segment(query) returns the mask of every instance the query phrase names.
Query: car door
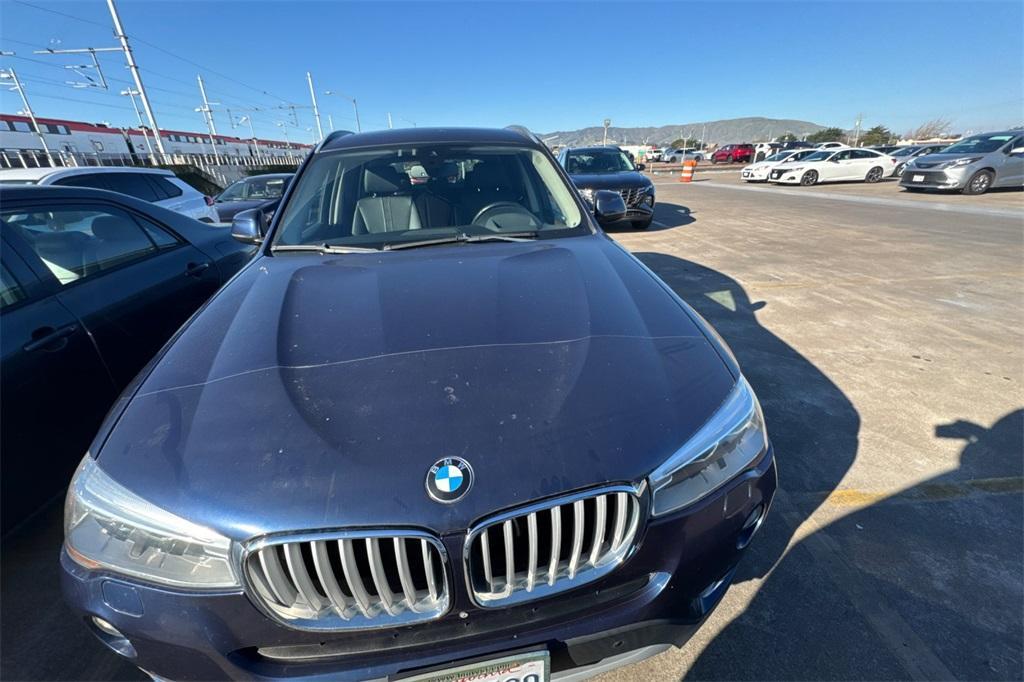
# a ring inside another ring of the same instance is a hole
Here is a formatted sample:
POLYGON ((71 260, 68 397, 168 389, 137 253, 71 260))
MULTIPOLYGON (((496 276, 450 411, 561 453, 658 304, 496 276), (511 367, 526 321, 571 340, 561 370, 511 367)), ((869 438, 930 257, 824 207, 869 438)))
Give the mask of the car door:
MULTIPOLYGON (((46 205, 32 208, 47 217, 26 228, 33 237, 25 242, 45 269, 36 272, 41 279, 53 281, 57 289, 56 298, 88 328, 118 387, 124 387, 172 334, 220 285, 220 275, 208 256, 168 228, 126 206, 110 202, 65 200, 49 200, 46 205)), ((0 214, 24 208, 5 206, 0 214)))
POLYGON ((27 252, 17 223, 29 214, 5 213, 0 238, 0 317, 2 357, 0 361, 0 423, 0 450, 3 454, 0 465, 2 530, 6 532, 64 489, 116 395, 115 386, 85 326, 56 298, 56 284, 40 279, 20 254, 27 252))
POLYGON ((996 175, 994 186, 1003 187, 1019 187, 1024 185, 1024 154, 1011 154, 1011 150, 1024 146, 1024 136, 1018 136, 1002 148, 999 153, 1002 160, 1000 167, 996 168, 996 175))
POLYGON ((875 167, 882 167, 883 173, 892 171, 892 164, 884 165, 882 157, 871 151, 860 149, 856 149, 851 151, 851 171, 853 174, 850 179, 863 180, 871 169, 875 167))
POLYGON ((849 156, 849 150, 835 153, 823 162, 819 163, 817 168, 820 180, 829 181, 834 181, 846 179, 850 173, 849 166, 851 162, 849 156))

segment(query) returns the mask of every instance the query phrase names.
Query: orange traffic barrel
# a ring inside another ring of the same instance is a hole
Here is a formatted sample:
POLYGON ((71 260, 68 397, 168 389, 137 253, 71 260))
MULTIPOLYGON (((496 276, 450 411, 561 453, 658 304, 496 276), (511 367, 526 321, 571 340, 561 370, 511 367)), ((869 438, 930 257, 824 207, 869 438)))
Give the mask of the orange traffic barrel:
POLYGON ((693 176, 698 162, 694 159, 687 159, 689 160, 684 160, 681 175, 679 181, 685 183, 692 182, 693 176))

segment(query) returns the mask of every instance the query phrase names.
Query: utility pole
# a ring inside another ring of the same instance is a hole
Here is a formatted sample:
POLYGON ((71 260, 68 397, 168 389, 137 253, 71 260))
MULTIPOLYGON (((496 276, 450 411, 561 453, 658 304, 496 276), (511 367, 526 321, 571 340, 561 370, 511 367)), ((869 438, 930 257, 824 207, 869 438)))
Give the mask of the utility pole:
POLYGON ((606 118, 603 122, 604 133, 603 134, 603 145, 607 145, 608 139, 608 130, 611 123, 610 119, 606 118))
POLYGON ((254 131, 251 116, 247 115, 240 117, 239 122, 247 122, 250 132, 250 136, 252 141, 254 153, 258 161, 260 158, 260 152, 257 140, 254 131))
MULTIPOLYGON (((33 111, 30 105, 25 92, 17 75, 13 68, 0 70, 0 80, 10 80, 13 84, 13 89, 18 92, 22 100, 24 107, 24 112, 21 112, 29 118, 32 126, 39 139, 50 166, 54 165, 53 157, 46 141, 45 137, 40 130, 33 111)), ((13 56, 13 52, 2 52, 0 55, 9 56, 13 56)))
POLYGON ((335 95, 344 99, 351 101, 354 110, 357 132, 361 132, 361 126, 358 108, 356 99, 335 91, 328 90, 323 94, 328 95, 335 95))
POLYGON ((162 161, 166 156, 161 137, 160 130, 142 82, 141 76, 115 5, 114 0, 106 0, 113 22, 116 36, 119 40, 129 68, 131 72, 142 103, 152 128, 156 145, 162 161))
POLYGON ((139 92, 131 89, 125 89, 120 92, 121 95, 130 97, 131 103, 139 124, 139 128, 144 138, 148 154, 149 154, 152 159, 153 154, 153 150, 146 132, 141 113, 138 108, 137 104, 135 100, 135 97, 139 92))
POLYGON ((197 79, 199 88, 203 102, 203 106, 195 110, 202 113, 209 129, 211 145, 216 164, 220 165, 220 160, 216 145, 215 137, 217 134, 211 108, 207 96, 201 75, 197 75, 197 79))
POLYGON ((328 116, 328 122, 330 131, 333 132, 335 129, 332 116, 329 112, 328 116))
POLYGON ((388 112, 387 114, 388 128, 392 130, 393 126, 391 112, 388 112))
POLYGON ((93 64, 75 65, 64 65, 64 68, 73 71, 90 82, 79 82, 67 81, 66 84, 76 88, 92 88, 109 89, 100 64, 96 55, 97 52, 121 52, 122 48, 118 47, 102 48, 90 48, 75 49, 53 49, 35 50, 33 54, 50 55, 77 54, 90 54, 93 64), (97 74, 99 80, 98 84, 82 71, 85 69, 94 69, 97 74))
POLYGON ((316 123, 316 125, 318 136, 318 141, 323 140, 323 132, 321 123, 321 119, 315 94, 311 73, 307 70, 307 80, 309 87, 312 103, 313 112, 316 123))
POLYGON ((858 146, 859 141, 859 137, 862 123, 862 114, 858 113, 855 125, 855 134, 854 147, 858 146))

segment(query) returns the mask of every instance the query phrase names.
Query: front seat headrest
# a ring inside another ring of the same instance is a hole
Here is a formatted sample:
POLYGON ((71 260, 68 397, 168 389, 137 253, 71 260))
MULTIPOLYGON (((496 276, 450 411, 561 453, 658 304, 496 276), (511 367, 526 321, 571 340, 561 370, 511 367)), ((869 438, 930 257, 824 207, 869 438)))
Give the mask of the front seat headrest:
POLYGON ((131 240, 137 238, 139 230, 135 225, 115 216, 99 216, 92 221, 91 230, 95 237, 105 241, 114 241, 131 240))
POLYGON ((408 176, 396 170, 390 164, 371 168, 367 168, 364 175, 364 191, 371 194, 387 194, 399 192, 408 182, 408 176))

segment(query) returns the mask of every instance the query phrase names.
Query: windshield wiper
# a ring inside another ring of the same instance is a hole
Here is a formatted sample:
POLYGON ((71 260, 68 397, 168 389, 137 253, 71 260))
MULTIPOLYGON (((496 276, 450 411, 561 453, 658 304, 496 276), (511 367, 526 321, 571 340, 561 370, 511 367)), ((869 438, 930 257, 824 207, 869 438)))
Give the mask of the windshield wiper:
POLYGON ((538 238, 538 231, 518 232, 469 235, 464 233, 432 239, 384 244, 383 250, 394 250, 457 243, 475 243, 493 241, 521 242, 534 240, 538 238))
POLYGON ((354 246, 332 245, 324 243, 322 244, 275 245, 271 248, 271 252, 313 252, 335 254, 351 253, 376 252, 380 249, 354 246))

